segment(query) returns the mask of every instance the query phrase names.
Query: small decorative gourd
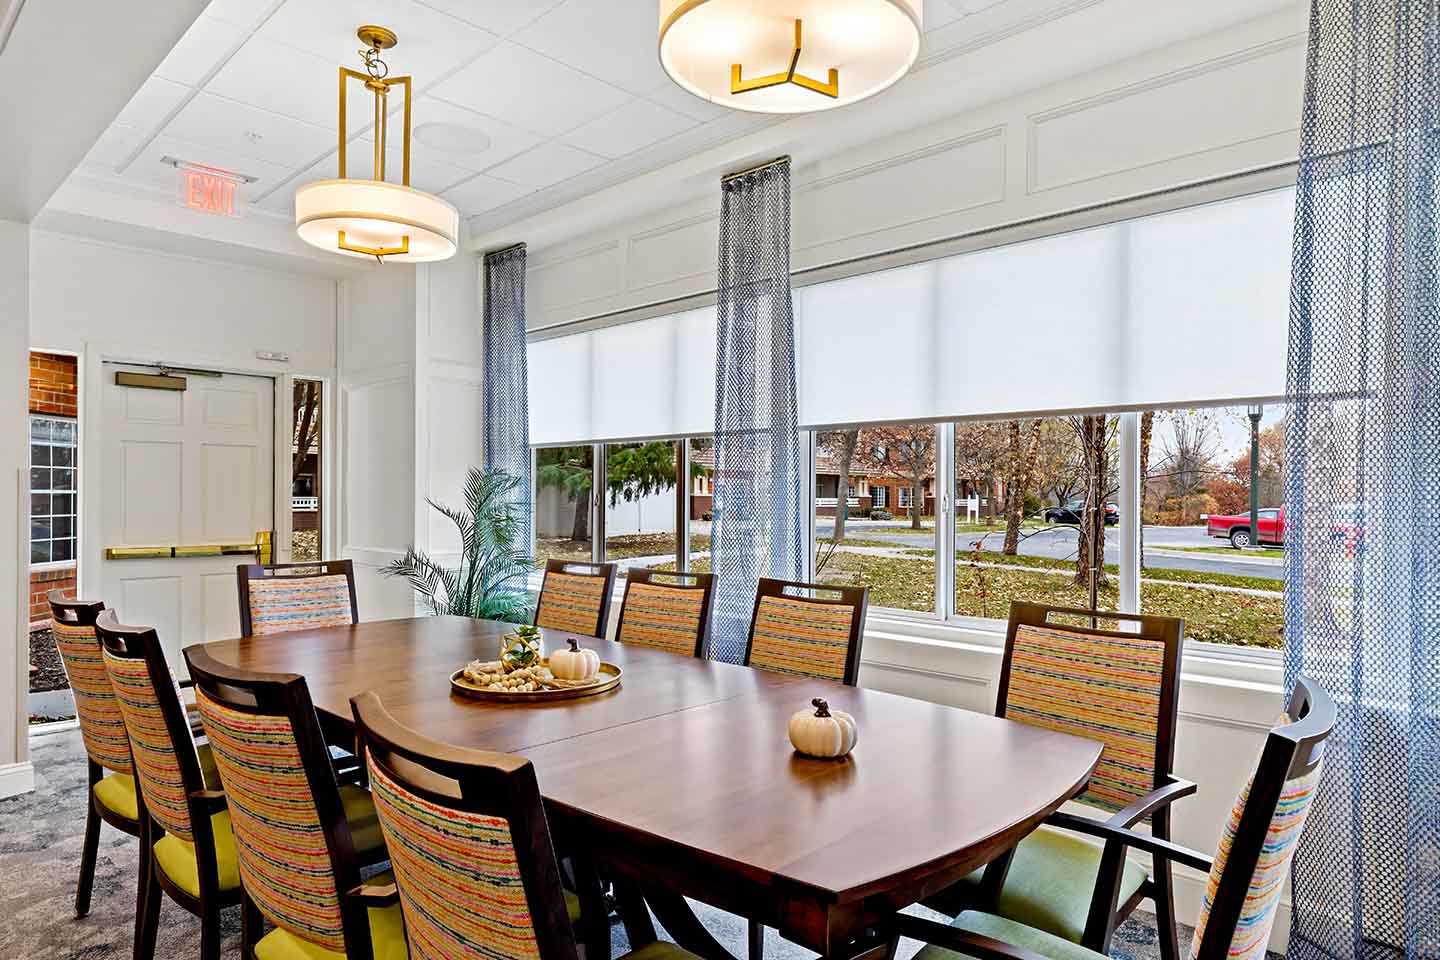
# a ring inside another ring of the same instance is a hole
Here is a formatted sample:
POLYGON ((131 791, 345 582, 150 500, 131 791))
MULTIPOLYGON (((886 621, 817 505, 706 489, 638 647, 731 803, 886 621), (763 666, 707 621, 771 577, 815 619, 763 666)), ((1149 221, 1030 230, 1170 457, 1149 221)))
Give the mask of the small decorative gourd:
POLYGON ((600 663, 599 656, 594 650, 580 648, 578 639, 573 638, 568 639, 569 649, 553 652, 548 660, 551 672, 557 679, 577 681, 592 679, 597 675, 600 663))
POLYGON ((827 701, 817 697, 812 702, 815 710, 802 710, 793 714, 789 722, 789 739, 797 751, 808 756, 823 758, 837 758, 847 756, 857 743, 858 731, 853 717, 844 711, 830 711, 827 701))

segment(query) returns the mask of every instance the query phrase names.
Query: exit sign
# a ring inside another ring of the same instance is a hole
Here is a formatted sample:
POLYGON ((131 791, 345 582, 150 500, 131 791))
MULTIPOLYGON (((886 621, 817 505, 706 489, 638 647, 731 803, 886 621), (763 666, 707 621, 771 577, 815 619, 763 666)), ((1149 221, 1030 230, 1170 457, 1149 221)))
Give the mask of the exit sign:
POLYGON ((241 187, 256 178, 213 167, 193 163, 166 156, 162 161, 176 167, 178 180, 178 198, 181 205, 194 210, 223 216, 236 217, 240 215, 241 187))

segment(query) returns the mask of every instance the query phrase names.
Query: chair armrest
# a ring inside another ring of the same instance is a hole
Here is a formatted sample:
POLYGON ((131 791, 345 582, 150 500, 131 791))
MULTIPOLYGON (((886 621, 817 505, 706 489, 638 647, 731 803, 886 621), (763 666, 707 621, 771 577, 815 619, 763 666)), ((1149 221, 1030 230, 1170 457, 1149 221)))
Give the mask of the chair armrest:
POLYGON ((982 960, 1048 960, 1037 954, 997 940, 924 918, 898 913, 891 921, 891 934, 897 938, 901 936, 932 944, 982 960))
POLYGON ((198 804, 207 815, 217 813, 227 808, 227 799, 223 790, 200 790, 190 792, 189 798, 198 804))
POLYGON ((1125 827, 1119 826, 1110 821, 1101 821, 1066 813, 1051 814, 1046 822, 1054 826, 1093 836, 1108 841, 1113 841, 1208 873, 1214 863, 1211 858, 1183 846, 1125 827))
POLYGON ((1122 827, 1132 827, 1161 808, 1181 798, 1195 794, 1199 788, 1195 783, 1171 776, 1167 784, 1138 799, 1109 818, 1111 824, 1122 827))
POLYGON ((381 907, 389 906, 398 903, 398 890, 395 884, 391 882, 386 884, 361 884, 346 891, 346 896, 357 899, 364 902, 366 906, 381 907))

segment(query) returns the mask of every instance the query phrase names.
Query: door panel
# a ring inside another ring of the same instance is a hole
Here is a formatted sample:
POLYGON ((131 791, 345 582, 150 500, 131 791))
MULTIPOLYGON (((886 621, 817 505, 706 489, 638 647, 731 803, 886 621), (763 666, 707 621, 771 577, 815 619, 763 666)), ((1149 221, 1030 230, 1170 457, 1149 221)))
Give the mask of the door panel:
MULTIPOLYGON (((150 368, 105 364, 102 384, 103 398, 100 432, 101 547, 203 546, 254 543, 257 532, 274 530, 274 380, 263 377, 186 375, 186 390, 172 391, 122 386, 114 382, 115 371, 155 372, 150 368)), ((101 560, 101 597, 127 623, 156 626, 176 674, 184 676, 183 646, 239 635, 235 568, 254 559, 251 555, 215 556, 101 560)))

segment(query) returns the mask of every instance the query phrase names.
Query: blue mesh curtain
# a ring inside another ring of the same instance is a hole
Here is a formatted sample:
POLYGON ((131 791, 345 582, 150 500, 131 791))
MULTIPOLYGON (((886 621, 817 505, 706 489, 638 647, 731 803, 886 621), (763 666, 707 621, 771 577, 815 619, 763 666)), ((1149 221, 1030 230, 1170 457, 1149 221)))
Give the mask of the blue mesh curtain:
POLYGON ((713 482, 712 567, 716 577, 711 650, 715 658, 738 663, 743 657, 758 576, 800 579, 805 559, 801 461, 795 376, 795 349, 789 266, 790 218, 790 173, 788 159, 723 182, 720 227, 716 350, 715 463, 713 482))
POLYGON ((522 543, 529 545, 532 537, 530 500, 532 465, 528 428, 527 360, 525 308, 526 248, 522 245, 485 255, 483 265, 484 289, 483 330, 483 387, 484 417, 483 456, 486 467, 502 469, 523 480, 516 506, 522 509, 525 519, 522 543))
POLYGON ((1298 189, 1289 358, 1290 421, 1287 429, 1286 674, 1311 674, 1336 696, 1341 709, 1322 784, 1295 862, 1290 958, 1440 957, 1440 504, 1440 321, 1436 285, 1436 125, 1440 99, 1436 0, 1313 0, 1298 189))

